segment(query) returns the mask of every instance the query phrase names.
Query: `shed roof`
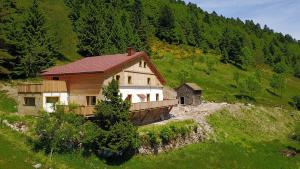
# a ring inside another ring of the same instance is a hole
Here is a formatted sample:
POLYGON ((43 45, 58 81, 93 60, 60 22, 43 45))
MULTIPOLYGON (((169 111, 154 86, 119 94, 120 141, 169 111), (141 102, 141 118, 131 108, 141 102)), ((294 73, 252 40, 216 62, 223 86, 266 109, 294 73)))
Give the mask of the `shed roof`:
POLYGON ((203 89, 201 87, 194 83, 184 83, 184 84, 177 88, 178 89, 183 86, 185 85, 192 89, 192 90, 197 91, 202 91, 203 89))

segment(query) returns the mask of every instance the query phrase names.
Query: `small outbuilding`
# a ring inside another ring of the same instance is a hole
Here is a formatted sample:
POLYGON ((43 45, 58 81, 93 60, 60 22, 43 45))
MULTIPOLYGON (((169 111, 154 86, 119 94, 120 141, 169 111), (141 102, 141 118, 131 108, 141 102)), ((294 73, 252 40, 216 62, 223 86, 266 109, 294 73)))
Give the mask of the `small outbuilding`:
POLYGON ((179 102, 179 104, 186 105, 197 105, 201 104, 201 102, 202 88, 197 85, 198 84, 192 83, 185 83, 176 89, 177 93, 177 98, 179 102))

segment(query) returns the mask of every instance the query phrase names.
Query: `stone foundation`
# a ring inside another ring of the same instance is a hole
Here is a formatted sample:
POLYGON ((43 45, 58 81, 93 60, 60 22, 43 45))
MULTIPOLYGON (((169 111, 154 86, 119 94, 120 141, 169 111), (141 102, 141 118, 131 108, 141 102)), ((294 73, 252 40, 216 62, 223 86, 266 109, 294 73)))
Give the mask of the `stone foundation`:
POLYGON ((179 137, 173 140, 172 140, 167 144, 161 143, 158 145, 141 145, 138 151, 140 155, 141 154, 145 154, 146 155, 153 154, 155 155, 159 153, 166 152, 183 147, 190 144, 202 142, 207 139, 208 139, 209 135, 209 134, 206 130, 199 126, 198 125, 197 131, 191 131, 187 136, 183 137, 179 137))

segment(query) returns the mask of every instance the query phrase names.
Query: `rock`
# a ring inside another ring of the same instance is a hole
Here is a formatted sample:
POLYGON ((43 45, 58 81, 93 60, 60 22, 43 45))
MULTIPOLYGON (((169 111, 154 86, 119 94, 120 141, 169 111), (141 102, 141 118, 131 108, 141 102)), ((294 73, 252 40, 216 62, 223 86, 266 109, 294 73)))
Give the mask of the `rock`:
POLYGON ((37 169, 40 168, 41 168, 42 164, 39 163, 32 166, 37 169))

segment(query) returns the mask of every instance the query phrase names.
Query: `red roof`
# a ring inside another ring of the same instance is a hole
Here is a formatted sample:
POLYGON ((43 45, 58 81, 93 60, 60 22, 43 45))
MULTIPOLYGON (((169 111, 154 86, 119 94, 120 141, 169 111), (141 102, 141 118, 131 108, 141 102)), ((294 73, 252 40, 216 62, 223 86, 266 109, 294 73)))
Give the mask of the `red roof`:
POLYGON ((116 68, 136 59, 141 58, 142 58, 147 62, 149 67, 156 75, 163 85, 165 81, 163 78, 159 73, 148 57, 145 52, 136 52, 130 56, 129 57, 127 53, 125 54, 106 55, 100 56, 87 57, 77 61, 61 66, 57 66, 47 69, 43 71, 42 76, 70 74, 89 73, 105 72, 112 69, 116 68))

